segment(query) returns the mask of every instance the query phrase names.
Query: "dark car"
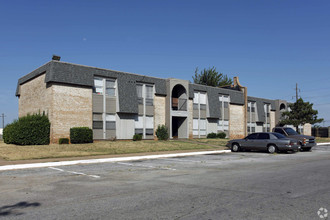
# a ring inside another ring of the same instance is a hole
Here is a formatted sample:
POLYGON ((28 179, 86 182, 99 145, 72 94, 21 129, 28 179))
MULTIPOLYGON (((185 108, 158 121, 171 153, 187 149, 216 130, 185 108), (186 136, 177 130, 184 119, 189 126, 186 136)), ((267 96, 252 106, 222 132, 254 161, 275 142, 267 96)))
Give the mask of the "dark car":
POLYGON ((312 147, 316 146, 316 144, 315 137, 312 136, 302 135, 296 132, 296 131, 289 127, 275 127, 274 129, 273 127, 273 132, 276 132, 281 134, 289 138, 297 140, 298 144, 301 146, 301 150, 305 151, 309 151, 313 148, 312 147))
POLYGON ((300 149, 300 145, 297 142, 297 140, 288 138, 283 135, 278 133, 268 132, 263 132, 261 133, 253 133, 249 135, 243 139, 236 139, 228 141, 227 145, 226 146, 230 148, 232 152, 237 152, 243 150, 253 150, 266 151, 270 153, 274 153, 280 151, 286 151, 284 152, 293 151, 297 151, 300 149))

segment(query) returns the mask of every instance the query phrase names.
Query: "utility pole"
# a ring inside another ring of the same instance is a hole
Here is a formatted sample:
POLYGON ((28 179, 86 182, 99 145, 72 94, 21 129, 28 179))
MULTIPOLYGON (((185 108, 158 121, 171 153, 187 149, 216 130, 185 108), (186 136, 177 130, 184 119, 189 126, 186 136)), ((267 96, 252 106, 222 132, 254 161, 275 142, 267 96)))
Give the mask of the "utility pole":
POLYGON ((296 102, 298 99, 298 84, 296 82, 296 102))
POLYGON ((0 117, 2 117, 2 128, 4 128, 4 120, 5 116, 3 112, 2 115, 0 117))

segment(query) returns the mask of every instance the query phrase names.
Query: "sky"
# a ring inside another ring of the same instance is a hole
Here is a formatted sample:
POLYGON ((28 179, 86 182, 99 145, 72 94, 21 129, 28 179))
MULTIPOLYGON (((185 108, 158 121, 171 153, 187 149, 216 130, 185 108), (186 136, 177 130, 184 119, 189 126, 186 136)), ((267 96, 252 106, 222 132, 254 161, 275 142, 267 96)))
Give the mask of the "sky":
POLYGON ((178 78, 192 81, 192 77, 196 68, 202 69, 215 66, 218 71, 231 77, 238 76, 240 83, 248 88, 248 95, 270 99, 283 99, 291 102, 295 101, 295 87, 298 82, 299 97, 314 104, 313 108, 319 111, 318 116, 326 120, 320 126, 330 126, 330 9, 330 0, 308 1, 272 0, 230 0, 226 1, 190 0, 160 1, 156 0, 86 1, 62 1, 34 0, 30 1, 0 0, 0 114, 5 113, 5 124, 11 122, 18 117, 18 98, 14 96, 18 79, 51 60, 53 54, 61 56, 61 61, 164 78, 178 78))

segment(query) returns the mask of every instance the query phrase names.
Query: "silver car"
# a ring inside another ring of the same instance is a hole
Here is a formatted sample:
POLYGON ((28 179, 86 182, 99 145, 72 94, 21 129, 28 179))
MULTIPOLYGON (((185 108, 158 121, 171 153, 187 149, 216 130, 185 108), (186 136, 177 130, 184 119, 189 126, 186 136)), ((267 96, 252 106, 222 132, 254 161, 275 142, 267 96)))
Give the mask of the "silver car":
POLYGON ((232 152, 237 152, 243 150, 251 150, 266 151, 270 153, 274 153, 280 151, 286 151, 284 152, 293 151, 298 151, 300 147, 297 142, 297 140, 288 138, 283 135, 278 133, 268 132, 263 132, 259 133, 253 133, 249 135, 243 139, 236 139, 228 141, 227 145, 226 146, 230 148, 232 152))

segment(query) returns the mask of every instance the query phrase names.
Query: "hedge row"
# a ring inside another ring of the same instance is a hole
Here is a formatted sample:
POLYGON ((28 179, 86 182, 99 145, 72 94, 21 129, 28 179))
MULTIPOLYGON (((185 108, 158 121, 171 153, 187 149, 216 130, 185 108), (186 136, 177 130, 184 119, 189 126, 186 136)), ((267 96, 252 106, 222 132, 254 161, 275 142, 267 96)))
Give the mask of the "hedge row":
POLYGON ((48 145, 50 141, 50 123, 48 117, 45 115, 37 114, 29 115, 22 117, 10 124, 5 127, 3 131, 3 136, 4 142, 8 144, 25 145, 48 145))
POLYGON ((207 138, 225 138, 226 136, 227 135, 223 132, 217 133, 217 134, 213 132, 211 134, 210 132, 207 136, 207 138))

